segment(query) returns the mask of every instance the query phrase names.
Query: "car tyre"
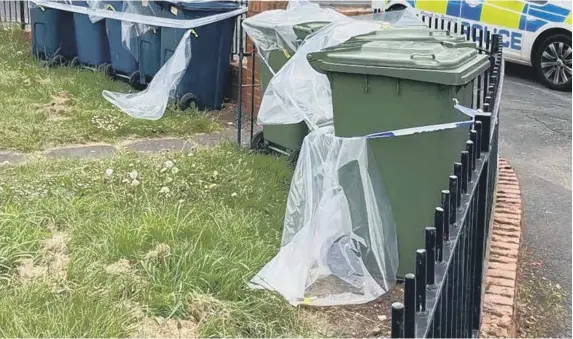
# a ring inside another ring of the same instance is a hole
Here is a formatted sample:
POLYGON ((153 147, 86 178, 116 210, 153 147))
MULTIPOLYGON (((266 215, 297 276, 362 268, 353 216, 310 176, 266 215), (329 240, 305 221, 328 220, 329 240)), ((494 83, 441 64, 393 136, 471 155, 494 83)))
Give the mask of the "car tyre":
POLYGON ((573 53, 573 49, 571 37, 564 34, 556 34, 545 39, 537 48, 532 59, 535 70, 541 82, 547 87, 551 89, 563 91, 571 91, 572 87, 571 58, 573 53))

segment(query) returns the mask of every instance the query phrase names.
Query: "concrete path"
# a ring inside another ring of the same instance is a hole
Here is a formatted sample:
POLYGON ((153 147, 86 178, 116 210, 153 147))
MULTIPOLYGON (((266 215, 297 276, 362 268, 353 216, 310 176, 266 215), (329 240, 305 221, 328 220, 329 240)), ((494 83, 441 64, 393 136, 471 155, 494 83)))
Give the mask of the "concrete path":
MULTIPOLYGON (((32 159, 40 157, 58 159, 65 158, 69 159, 78 158, 85 158, 96 159, 108 157, 115 155, 119 151, 130 151, 142 153, 159 153, 165 151, 176 151, 189 152, 194 150, 197 146, 211 147, 225 141, 232 142, 236 142, 237 138, 237 133, 235 129, 228 128, 222 131, 211 134, 197 134, 188 139, 176 138, 146 139, 139 139, 124 141, 117 144, 107 144, 103 143, 79 145, 67 145, 54 148, 39 152, 29 153, 22 153, 14 151, 0 151, 0 165, 11 165, 20 164, 32 159)), ((249 136, 243 132, 242 141, 242 145, 248 145, 249 136)))

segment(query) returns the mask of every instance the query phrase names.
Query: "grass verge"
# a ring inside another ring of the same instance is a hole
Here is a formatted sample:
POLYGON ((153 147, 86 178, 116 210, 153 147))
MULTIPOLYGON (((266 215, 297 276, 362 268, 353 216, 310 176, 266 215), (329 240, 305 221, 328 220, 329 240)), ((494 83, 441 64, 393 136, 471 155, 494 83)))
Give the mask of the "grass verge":
POLYGON ((517 308, 516 306, 517 320, 517 335, 522 338, 557 337, 561 337, 568 331, 565 327, 567 317, 572 317, 565 306, 567 300, 570 296, 569 291, 565 291, 560 285, 555 283, 544 277, 544 266, 543 262, 532 258, 530 253, 523 244, 520 255, 520 263, 518 271, 517 308))
POLYGON ((105 141, 109 142, 128 137, 188 136, 198 132, 209 132, 219 129, 219 125, 212 115, 189 110, 182 112, 170 106, 163 118, 157 121, 150 121, 131 118, 106 101, 101 94, 104 89, 120 92, 130 92, 129 86, 119 81, 112 81, 102 73, 68 68, 45 68, 30 55, 31 48, 21 29, 0 28, 0 101, 2 105, 0 109, 0 149, 11 149, 25 151, 38 150, 57 145, 105 141))
POLYGON ((252 337, 307 336, 314 334, 304 310, 292 308, 275 294, 247 289, 246 282, 275 254, 280 242, 284 210, 291 172, 286 162, 263 156, 252 156, 228 145, 199 151, 192 154, 170 153, 151 157, 128 153, 104 160, 91 162, 78 160, 42 161, 21 166, 0 168, 0 337, 72 337, 179 336, 252 337))

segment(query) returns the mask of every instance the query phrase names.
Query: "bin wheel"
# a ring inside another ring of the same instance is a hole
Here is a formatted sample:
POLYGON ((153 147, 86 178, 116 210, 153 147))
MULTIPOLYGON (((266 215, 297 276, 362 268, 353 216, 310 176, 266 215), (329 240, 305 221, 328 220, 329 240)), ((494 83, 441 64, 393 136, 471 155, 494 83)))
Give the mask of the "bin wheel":
POLYGON ((73 58, 70 62, 70 67, 75 68, 79 68, 80 66, 80 62, 78 57, 77 56, 73 58))
POLYGON ((290 154, 288 158, 288 162, 291 167, 295 168, 297 164, 300 153, 300 149, 297 149, 290 154))
POLYGON ((128 84, 133 88, 136 89, 140 89, 142 84, 141 85, 140 78, 140 72, 138 71, 136 71, 130 75, 128 80, 128 84))
POLYGON ((115 72, 113 68, 112 64, 103 64, 99 66, 99 68, 107 77, 114 78, 115 76, 115 72))
POLYGON ((268 148, 264 138, 263 131, 259 131, 253 135, 250 146, 253 151, 264 153, 269 153, 269 149, 268 148))
POLYGON ((59 67, 64 66, 66 62, 65 58, 61 55, 55 55, 50 62, 49 66, 52 67, 59 67))
POLYGON ((186 93, 179 99, 178 106, 181 111, 183 111, 189 108, 192 104, 196 104, 197 100, 196 96, 194 94, 190 93, 186 93))

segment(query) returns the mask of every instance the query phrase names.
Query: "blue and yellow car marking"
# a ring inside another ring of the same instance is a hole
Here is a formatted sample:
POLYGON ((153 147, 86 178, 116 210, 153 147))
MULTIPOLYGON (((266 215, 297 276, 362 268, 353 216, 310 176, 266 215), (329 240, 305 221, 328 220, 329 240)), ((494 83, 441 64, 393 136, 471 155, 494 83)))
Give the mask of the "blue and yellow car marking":
POLYGON ((420 11, 462 19, 461 23, 465 28, 489 31, 493 33, 498 33, 504 36, 504 47, 516 50, 521 50, 522 31, 536 32, 548 23, 565 23, 571 25, 572 21, 572 13, 569 9, 549 3, 541 4, 530 3, 520 0, 474 0, 471 4, 464 0, 406 0, 410 5, 420 11), (490 30, 488 25, 497 26, 490 30))

